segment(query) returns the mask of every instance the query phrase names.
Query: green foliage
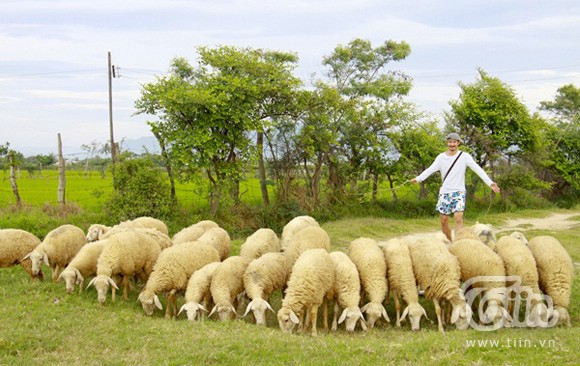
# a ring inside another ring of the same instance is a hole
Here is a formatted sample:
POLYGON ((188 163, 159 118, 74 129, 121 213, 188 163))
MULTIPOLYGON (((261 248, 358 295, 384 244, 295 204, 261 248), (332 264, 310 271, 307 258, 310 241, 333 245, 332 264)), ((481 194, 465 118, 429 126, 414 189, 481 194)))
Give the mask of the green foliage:
POLYGON ((123 160, 115 166, 114 175, 114 191, 106 205, 106 208, 111 218, 117 222, 142 216, 150 216, 164 220, 171 219, 175 213, 173 209, 174 205, 171 199, 169 186, 165 176, 159 167, 155 166, 150 160, 141 158, 137 159, 123 160))

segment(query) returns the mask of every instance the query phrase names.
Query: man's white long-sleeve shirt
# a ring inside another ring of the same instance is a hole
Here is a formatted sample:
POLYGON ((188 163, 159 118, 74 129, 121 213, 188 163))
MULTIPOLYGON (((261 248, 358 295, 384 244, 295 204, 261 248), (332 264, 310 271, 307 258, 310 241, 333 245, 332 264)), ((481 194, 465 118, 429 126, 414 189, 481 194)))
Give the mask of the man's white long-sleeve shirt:
MULTIPOLYGON (((465 152, 464 151, 443 183, 439 192, 441 194, 459 191, 465 191, 465 176, 466 168, 468 167, 473 171, 489 186, 493 183, 493 182, 481 167, 476 163, 471 155, 465 152)), ((437 171, 440 171, 442 180, 443 178, 460 152, 458 150, 455 155, 449 156, 446 152, 439 154, 431 165, 416 178, 419 183, 425 180, 431 175, 437 171)))

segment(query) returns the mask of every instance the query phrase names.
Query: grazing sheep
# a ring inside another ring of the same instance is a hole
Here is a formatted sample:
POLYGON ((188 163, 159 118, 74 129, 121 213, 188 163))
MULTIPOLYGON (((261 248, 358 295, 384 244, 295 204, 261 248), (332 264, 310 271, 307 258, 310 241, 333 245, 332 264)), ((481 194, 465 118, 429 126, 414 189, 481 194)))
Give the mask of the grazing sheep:
POLYGON ((417 241, 427 239, 429 240, 434 239, 442 241, 447 245, 450 245, 451 243, 445 234, 441 231, 435 232, 425 232, 406 235, 398 238, 404 240, 408 243, 411 244, 417 241))
POLYGON ((211 302, 211 297, 210 288, 213 275, 220 262, 212 262, 194 272, 189 279, 185 294, 185 304, 180 309, 178 316, 184 309, 189 320, 193 321, 199 317, 201 319, 201 311, 208 311, 209 305, 211 302))
POLYGON ((84 279, 96 274, 97 270, 97 261, 107 241, 106 239, 84 244, 69 264, 62 272, 59 277, 64 280, 67 293, 73 293, 75 284, 79 285, 79 292, 81 292, 83 288, 84 279))
POLYGON ((272 229, 263 228, 259 229, 247 238, 240 248, 240 256, 245 257, 251 260, 255 259, 266 253, 273 252, 280 252, 280 242, 276 234, 272 229))
POLYGON ((147 228, 156 229, 163 234, 168 235, 168 229, 165 223, 162 221, 151 217, 143 216, 132 220, 128 220, 120 223, 112 227, 107 226, 99 224, 94 224, 89 227, 86 237, 86 241, 89 242, 104 239, 104 235, 110 230, 114 228, 116 229, 121 228, 147 228))
POLYGON ((101 235, 99 240, 103 240, 108 238, 120 232, 139 232, 148 236, 152 239, 156 241, 162 250, 172 246, 173 243, 169 236, 163 233, 156 229, 150 228, 141 228, 119 227, 114 227, 109 229, 105 234, 101 235))
POLYGON ((454 242, 464 239, 479 240, 480 240, 479 236, 475 233, 471 227, 465 226, 464 226, 455 231, 453 241, 454 242))
POLYGON ((256 259, 252 260, 245 271, 243 281, 246 294, 251 301, 247 306, 244 316, 252 311, 257 325, 262 325, 266 326, 266 310, 274 311, 268 301, 271 294, 278 289, 283 289, 287 282, 291 271, 291 262, 285 253, 275 253, 271 252, 263 255, 256 259))
POLYGON ((444 332, 444 326, 441 309, 441 302, 446 301, 450 303, 453 309, 451 319, 451 324, 455 324, 458 329, 463 330, 467 329, 471 320, 472 312, 470 307, 466 302, 463 292, 460 286, 460 268, 458 259, 450 253, 445 242, 436 238, 419 240, 409 245, 414 274, 417 281, 421 287, 425 292, 425 297, 432 300, 435 307, 438 323, 438 327, 439 331, 444 332))
POLYGON ((229 256, 231 248, 231 240, 229 235, 225 229, 217 227, 209 229, 200 236, 196 241, 198 242, 207 244, 213 246, 218 252, 220 256, 220 260, 223 261, 229 256))
POLYGON ((49 232, 41 243, 33 250, 24 257, 23 260, 30 258, 32 265, 32 273, 37 276, 41 270, 42 263, 49 265, 52 269, 52 280, 56 283, 59 275, 59 271, 65 268, 85 243, 85 234, 81 229, 73 225, 66 224, 59 227, 49 232))
POLYGON ((176 298, 178 291, 185 291, 189 279, 194 272, 207 264, 214 262, 219 262, 219 253, 215 248, 207 244, 196 242, 188 242, 165 249, 160 253, 144 288, 139 295, 138 299, 141 303, 146 315, 152 316, 155 306, 162 311, 162 306, 157 294, 165 291, 167 294, 167 303, 165 317, 170 318, 172 308, 174 317, 177 313, 176 298))
POLYGON ((118 232, 107 239, 108 243, 103 249, 97 263, 97 276, 91 280, 87 287, 94 285, 98 293, 98 299, 101 304, 104 304, 109 287, 109 285, 113 287, 112 292, 112 300, 115 301, 115 292, 118 288, 112 277, 118 275, 122 277, 123 295, 123 299, 127 300, 128 296, 129 284, 130 278, 136 275, 146 282, 161 251, 159 243, 151 236, 139 230, 129 230, 118 232))
MULTIPOLYGON (((529 326, 539 326, 548 322, 548 311, 547 307, 543 302, 542 293, 539 288, 539 277, 535 259, 531 251, 527 246, 527 240, 522 240, 521 233, 516 232, 508 236, 504 236, 498 239, 495 249, 498 255, 502 258, 507 276, 519 276, 521 282, 519 286, 527 291, 527 299, 526 303, 532 306, 526 310, 530 312, 526 321, 529 326), (528 293, 530 289, 532 293, 528 293)), ((510 314, 513 306, 513 300, 509 305, 510 314)))
POLYGON ((480 314, 480 319, 485 323, 492 323, 496 324, 501 321, 500 325, 512 320, 505 307, 507 299, 505 278, 506 274, 503 261, 500 256, 480 240, 479 236, 476 235, 470 230, 475 239, 465 239, 455 240, 449 248, 450 253, 455 255, 459 261, 461 274, 461 282, 469 281, 477 277, 487 276, 490 280, 482 279, 482 282, 474 282, 469 286, 474 289, 475 294, 481 293, 487 300, 485 304, 487 307, 484 314, 480 314))
POLYGON ((43 279, 43 273, 39 270, 37 274, 33 274, 31 261, 30 259, 22 260, 25 256, 36 248, 41 242, 41 240, 33 234, 24 230, 16 229, 0 229, 0 268, 8 267, 20 264, 33 280, 37 278, 43 279))
POLYGON ((305 216, 298 216, 289 221, 284 227, 281 236, 281 248, 284 250, 295 233, 306 227, 314 226, 319 227, 318 223, 313 217, 304 215, 305 216))
POLYGON ((360 319, 362 330, 367 330, 363 315, 359 307, 361 287, 359 274, 356 266, 348 256, 342 252, 331 252, 330 256, 334 264, 335 274, 335 278, 333 290, 333 297, 335 301, 332 326, 332 330, 337 330, 339 324, 345 322, 345 327, 348 332, 353 332, 360 319), (338 315, 340 308, 344 309, 339 318, 338 315))
MULTIPOLYGON (((286 333, 291 333, 296 325, 300 324, 300 318, 308 311, 308 318, 311 324, 312 335, 317 335, 316 325, 318 309, 334 286, 334 264, 327 250, 323 249, 309 249, 302 253, 294 264, 283 301, 280 309, 277 314, 277 318, 281 330, 286 333)), ((304 323, 305 330, 308 325, 304 323)))
POLYGON ((294 264, 303 251, 310 249, 322 248, 328 251, 330 248, 330 238, 327 232, 319 226, 309 226, 295 233, 288 242, 284 251, 294 264))
POLYGON ((395 238, 382 243, 382 247, 385 255, 385 260, 387 264, 387 271, 388 287, 393 294, 396 312, 396 326, 401 327, 400 322, 408 315, 412 330, 416 331, 420 330, 420 320, 423 315, 427 318, 426 310, 419 304, 418 291, 412 265, 408 244, 404 239, 395 238), (407 305, 401 318, 400 297, 407 305))
POLYGON ((213 228, 217 228, 220 226, 213 221, 209 220, 202 220, 188 227, 183 229, 177 233, 173 237, 173 243, 177 244, 190 241, 195 241, 208 230, 213 228))
POLYGON ((211 317, 216 311, 219 315, 219 317, 222 321, 233 320, 237 315, 236 309, 237 305, 237 296, 244 291, 243 276, 246 269, 250 262, 247 258, 237 256, 233 256, 226 259, 218 266, 213 275, 210 290, 214 304, 215 304, 208 317, 211 317))
POLYGON ((369 302, 360 309, 367 315, 366 324, 372 328, 382 316, 387 322, 391 322, 383 305, 388 290, 387 275, 387 267, 383 252, 375 240, 367 238, 359 238, 352 241, 348 247, 348 255, 358 269, 363 290, 366 294, 366 298, 369 302))
POLYGON ((571 326, 570 316, 567 309, 569 305, 572 286, 572 282, 574 277, 574 269, 572 259, 566 250, 557 239, 551 236, 539 236, 533 238, 529 241, 528 246, 532 253, 536 261, 539 277, 539 284, 542 291, 552 299, 554 309, 558 315, 558 324, 564 324, 571 326))

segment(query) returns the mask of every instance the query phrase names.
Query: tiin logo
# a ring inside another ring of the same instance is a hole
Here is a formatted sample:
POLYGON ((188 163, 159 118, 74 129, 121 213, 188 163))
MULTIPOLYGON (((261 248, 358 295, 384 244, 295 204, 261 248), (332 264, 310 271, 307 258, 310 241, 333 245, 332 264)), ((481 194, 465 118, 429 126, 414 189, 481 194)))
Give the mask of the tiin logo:
POLYGON ((473 316, 470 320, 470 326, 474 329, 482 331, 489 331, 498 329, 502 327, 553 327, 557 324, 558 313, 554 311, 552 299, 548 296, 542 294, 534 293, 529 286, 522 286, 520 276, 478 276, 468 280, 462 286, 467 304, 473 309, 476 304, 479 322, 475 321, 473 316))

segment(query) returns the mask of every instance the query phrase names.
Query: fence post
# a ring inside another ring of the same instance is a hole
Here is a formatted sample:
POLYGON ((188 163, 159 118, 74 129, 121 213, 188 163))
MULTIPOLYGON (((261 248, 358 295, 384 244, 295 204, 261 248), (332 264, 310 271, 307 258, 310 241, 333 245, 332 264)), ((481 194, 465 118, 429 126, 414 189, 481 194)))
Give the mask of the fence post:
POLYGON ((66 178, 65 173, 65 163, 62 152, 62 145, 61 136, 58 132, 58 152, 59 170, 58 193, 58 203, 64 205, 65 203, 66 178))

